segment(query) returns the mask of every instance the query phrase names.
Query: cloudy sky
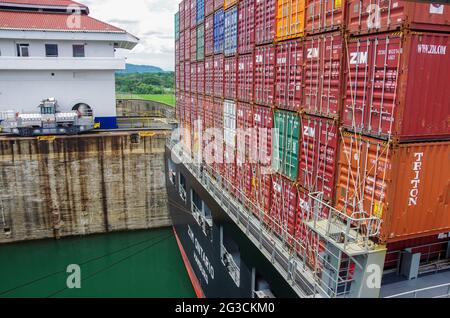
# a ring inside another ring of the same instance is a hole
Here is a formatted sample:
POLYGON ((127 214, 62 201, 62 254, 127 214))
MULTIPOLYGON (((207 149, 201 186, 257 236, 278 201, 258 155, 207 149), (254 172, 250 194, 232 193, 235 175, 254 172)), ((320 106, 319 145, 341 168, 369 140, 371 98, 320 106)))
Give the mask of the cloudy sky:
POLYGON ((178 4, 181 0, 79 0, 78 2, 87 5, 90 9, 91 16, 124 29, 141 39, 140 44, 130 52, 121 50, 117 55, 127 56, 127 63, 152 65, 161 67, 165 70, 174 70, 174 15, 178 9, 178 4))

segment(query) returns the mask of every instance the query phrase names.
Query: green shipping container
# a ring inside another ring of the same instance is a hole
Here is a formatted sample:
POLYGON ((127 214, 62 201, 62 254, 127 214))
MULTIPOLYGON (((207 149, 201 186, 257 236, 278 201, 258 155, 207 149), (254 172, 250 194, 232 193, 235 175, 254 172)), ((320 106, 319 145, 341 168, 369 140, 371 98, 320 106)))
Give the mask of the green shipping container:
POLYGON ((299 154, 300 119, 296 113, 285 111, 276 111, 274 114, 274 133, 272 162, 274 170, 280 173, 293 181, 296 181, 298 176, 299 154))
POLYGON ((204 30, 204 24, 202 24, 197 27, 197 31, 196 48, 197 49, 196 54, 197 61, 201 61, 204 60, 204 30))
POLYGON ((175 39, 178 40, 179 40, 180 36, 180 15, 178 11, 175 15, 175 39))

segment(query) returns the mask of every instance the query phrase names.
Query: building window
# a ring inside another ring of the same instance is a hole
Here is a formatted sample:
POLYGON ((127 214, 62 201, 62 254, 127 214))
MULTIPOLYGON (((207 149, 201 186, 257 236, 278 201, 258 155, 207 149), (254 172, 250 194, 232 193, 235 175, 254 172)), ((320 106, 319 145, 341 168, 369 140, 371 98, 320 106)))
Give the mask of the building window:
POLYGON ((55 44, 45 44, 46 57, 58 57, 58 46, 55 44))
POLYGON ((73 57, 85 57, 85 46, 83 45, 73 45, 73 57))
POLYGON ((17 44, 17 56, 20 57, 29 57, 29 44, 17 44))

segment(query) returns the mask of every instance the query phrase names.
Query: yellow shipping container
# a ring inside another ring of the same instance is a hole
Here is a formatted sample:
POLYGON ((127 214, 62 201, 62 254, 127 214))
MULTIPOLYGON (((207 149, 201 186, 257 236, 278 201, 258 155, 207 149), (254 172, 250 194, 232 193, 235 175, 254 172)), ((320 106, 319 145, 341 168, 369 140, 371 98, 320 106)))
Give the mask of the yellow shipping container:
POLYGON ((229 8, 238 3, 238 0, 224 0, 224 10, 228 9, 229 8))
POLYGON ((296 38, 303 36, 305 32, 305 0, 278 0, 277 3, 276 31, 276 40, 279 41, 296 38))

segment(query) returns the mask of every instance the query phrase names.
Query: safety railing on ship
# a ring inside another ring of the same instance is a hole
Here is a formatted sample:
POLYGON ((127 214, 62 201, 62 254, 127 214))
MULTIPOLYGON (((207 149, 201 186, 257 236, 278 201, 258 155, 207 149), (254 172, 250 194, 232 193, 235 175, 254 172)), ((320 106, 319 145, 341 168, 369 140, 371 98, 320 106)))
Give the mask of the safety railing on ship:
POLYGON ((419 289, 411 291, 398 294, 385 297, 386 298, 450 298, 450 283, 445 283, 447 284, 438 285, 426 288, 419 289), (430 297, 429 295, 435 295, 430 297))
POLYGON ((240 269, 238 265, 236 263, 233 257, 223 245, 221 245, 221 258, 222 262, 224 265, 228 270, 229 274, 232 278, 235 283, 239 288, 240 284, 240 269))
POLYGON ((239 191, 232 183, 218 175, 212 176, 204 169, 205 163, 194 163, 188 150, 176 140, 169 140, 168 145, 190 171, 201 182, 222 208, 245 232, 248 236, 252 235, 255 243, 277 268, 284 270, 286 278, 297 291, 304 297, 344 297, 348 294, 352 279, 350 274, 341 268, 341 255, 337 255, 332 251, 322 246, 322 254, 318 251, 318 243, 312 257, 312 261, 305 252, 307 248, 304 243, 288 233, 287 229, 282 229, 282 233, 275 233, 272 228, 268 227, 266 222, 276 224, 276 220, 259 208, 254 202, 243 195, 240 202, 228 192, 239 191), (323 268, 332 269, 324 272, 323 268), (340 259, 337 262, 329 259, 340 259), (338 268, 333 264, 338 263, 338 268), (251 229, 255 230, 254 234, 251 229))
POLYGON ((210 237, 212 230, 213 225, 212 223, 212 219, 203 215, 198 207, 193 203, 192 206, 192 214, 198 224, 202 229, 203 233, 208 237, 210 237))

